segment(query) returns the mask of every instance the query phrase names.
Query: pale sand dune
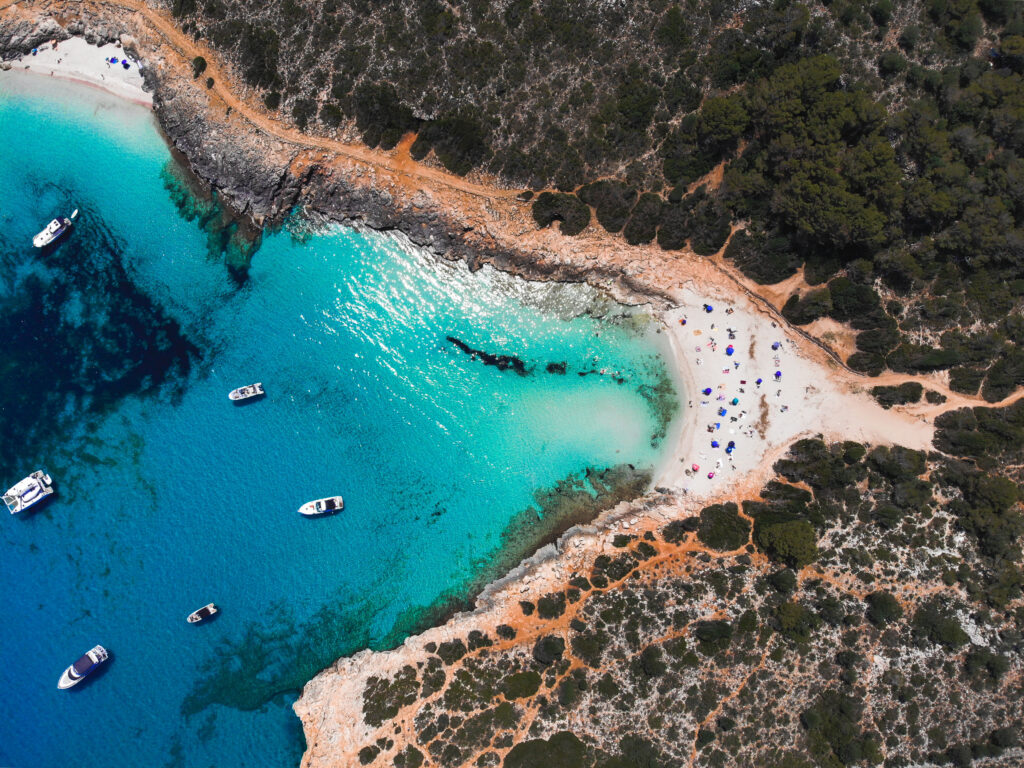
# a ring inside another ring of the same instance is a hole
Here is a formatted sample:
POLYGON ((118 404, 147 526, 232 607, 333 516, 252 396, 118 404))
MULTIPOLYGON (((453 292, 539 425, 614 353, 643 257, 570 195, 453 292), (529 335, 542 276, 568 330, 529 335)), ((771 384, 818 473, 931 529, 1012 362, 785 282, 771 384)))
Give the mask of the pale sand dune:
POLYGON ((82 38, 74 37, 55 45, 45 44, 39 48, 36 55, 29 54, 8 63, 13 71, 25 72, 78 82, 100 88, 112 94, 146 106, 152 105, 152 96, 144 90, 142 77, 139 64, 119 46, 115 44, 96 46, 88 44, 82 38), (131 65, 125 70, 121 64, 114 65, 107 62, 113 56, 119 60, 128 59, 131 65))
POLYGON ((922 418, 899 411, 882 409, 867 392, 874 381, 857 379, 836 366, 814 346, 776 321, 744 296, 723 298, 705 286, 686 286, 675 295, 680 306, 663 314, 683 386, 684 422, 671 457, 656 472, 654 486, 687 491, 694 499, 708 498, 732 491, 738 484, 748 488, 766 478, 774 461, 792 441, 821 434, 827 439, 864 441, 874 444, 896 443, 918 449, 930 448, 934 426, 922 418), (730 457, 724 450, 730 440, 737 445, 730 457), (715 307, 710 314, 702 310, 705 302, 715 307), (731 343, 735 352, 730 357, 725 351, 731 343), (722 426, 708 433, 708 426, 717 423, 722 426), (721 406, 727 410, 725 417, 716 414, 721 406), (707 397, 701 392, 709 386, 713 392, 707 397), (719 441, 720 448, 711 448, 712 439, 719 441), (777 370, 783 374, 778 382, 773 375, 777 370), (690 471, 693 464, 701 466, 698 472, 690 471), (736 338, 729 339, 729 328, 736 338))

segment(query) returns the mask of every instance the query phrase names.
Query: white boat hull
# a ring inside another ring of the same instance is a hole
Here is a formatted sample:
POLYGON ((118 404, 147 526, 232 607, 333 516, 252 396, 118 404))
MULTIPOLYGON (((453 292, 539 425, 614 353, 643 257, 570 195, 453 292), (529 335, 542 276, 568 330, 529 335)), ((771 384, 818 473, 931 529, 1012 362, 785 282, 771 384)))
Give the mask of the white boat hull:
POLYGON ((258 382, 253 384, 244 386, 231 391, 228 396, 231 401, 239 402, 256 398, 262 397, 265 393, 262 383, 258 382))
POLYGON ((52 479, 44 470, 38 470, 20 481, 9 489, 3 494, 3 500, 12 515, 23 513, 35 505, 43 501, 53 494, 52 479))
POLYGON ((66 217, 62 217, 52 220, 45 229, 36 235, 33 239, 33 245, 38 248, 42 248, 54 242, 64 235, 71 228, 78 213, 77 208, 72 214, 70 218, 66 217))
POLYGON ((65 670, 58 681, 57 688, 63 690, 73 687, 81 682, 109 659, 109 653, 101 646, 97 645, 85 654, 77 661, 65 670))
POLYGON ((299 514, 308 517, 319 517, 334 514, 344 509, 344 502, 341 496, 335 496, 308 502, 302 505, 298 510, 299 514))
POLYGON ((214 603, 211 603, 191 613, 186 619, 188 623, 200 623, 209 619, 218 614, 219 610, 214 603))

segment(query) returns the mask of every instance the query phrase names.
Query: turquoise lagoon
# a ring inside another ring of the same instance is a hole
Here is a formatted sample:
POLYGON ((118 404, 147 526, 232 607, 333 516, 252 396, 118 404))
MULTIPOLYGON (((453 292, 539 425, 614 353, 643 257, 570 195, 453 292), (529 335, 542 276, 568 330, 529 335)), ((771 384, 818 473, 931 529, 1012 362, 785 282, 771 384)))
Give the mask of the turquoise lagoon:
POLYGON ((558 512, 556 489, 595 496, 603 483, 580 481, 585 473, 628 464, 651 469, 663 456, 663 430, 676 407, 654 322, 581 287, 532 284, 485 269, 477 273, 426 255, 388 234, 298 224, 265 236, 247 271, 229 271, 219 247, 224 231, 182 214, 210 208, 174 184, 175 165, 150 113, 87 88, 5 72, 0 78, 0 173, 0 485, 45 466, 55 478, 59 497, 34 515, 4 518, 0 527, 0 677, 5 709, 0 721, 0 766, 292 766, 304 750, 300 724, 289 708, 304 682, 339 655, 394 644, 526 552, 558 512), (98 642, 114 656, 103 672, 70 693, 55 689, 61 669, 98 642), (48 254, 33 250, 30 239, 53 215, 82 209, 72 236, 48 254), (332 518, 307 520, 295 513, 302 501, 338 492, 346 497, 346 511, 332 518), (267 399, 241 408, 226 400, 229 389, 256 380, 265 382, 267 399), (223 613, 207 626, 188 626, 184 616, 212 600, 223 613), (518 358, 524 371, 489 364, 466 349, 518 358))

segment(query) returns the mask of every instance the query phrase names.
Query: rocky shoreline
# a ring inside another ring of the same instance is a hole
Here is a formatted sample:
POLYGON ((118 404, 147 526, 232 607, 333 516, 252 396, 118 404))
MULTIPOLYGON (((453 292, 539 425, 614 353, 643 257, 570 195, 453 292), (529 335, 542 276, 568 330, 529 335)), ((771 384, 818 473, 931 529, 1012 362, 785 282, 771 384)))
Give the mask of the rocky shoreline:
MULTIPOLYGON (((476 211, 446 204, 427 191, 393 183, 389 175, 363 163, 353 163, 352 173, 337 173, 337 156, 266 134, 259 126, 227 107, 189 75, 185 60, 174 61, 174 51, 134 16, 120 14, 108 6, 65 2, 20 12, 16 17, 0 19, 0 62, 19 57, 47 41, 79 36, 91 44, 118 42, 145 64, 143 74, 158 122, 168 142, 199 180, 215 190, 236 215, 250 220, 258 227, 279 227, 300 207, 305 216, 383 231, 398 230, 414 244, 449 260, 463 260, 474 270, 486 264, 529 279, 591 283, 627 303, 652 303, 663 308, 673 303, 669 295, 647 280, 638 280, 619 265, 575 258, 546 249, 509 247, 493 235, 476 211)), ((527 203, 521 204, 522 226, 535 229, 527 203)), ((492 208, 488 212, 500 218, 507 213, 492 208)))

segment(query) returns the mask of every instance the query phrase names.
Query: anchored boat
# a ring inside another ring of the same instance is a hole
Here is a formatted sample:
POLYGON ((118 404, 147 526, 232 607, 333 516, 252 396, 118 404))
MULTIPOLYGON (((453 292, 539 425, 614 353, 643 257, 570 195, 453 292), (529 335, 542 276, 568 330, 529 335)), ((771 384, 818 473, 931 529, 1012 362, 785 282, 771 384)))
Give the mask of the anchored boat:
POLYGON ((257 382, 253 384, 245 386, 232 390, 229 394, 229 399, 236 402, 248 400, 263 396, 265 393, 262 383, 257 382))
POLYGON ((298 510, 300 514, 309 517, 313 517, 332 514, 341 510, 345 507, 342 496, 334 496, 308 502, 302 505, 298 510))
POLYGON ((217 614, 219 610, 213 602, 191 613, 187 618, 187 623, 199 623, 217 614))
POLYGON ((77 216, 79 211, 76 208, 70 217, 60 217, 53 220, 39 233, 33 239, 33 245, 38 248, 44 247, 54 242, 65 234, 73 226, 73 221, 77 216))
POLYGON ((4 493, 3 500, 11 514, 17 514, 23 512, 34 505, 42 501, 54 493, 51 477, 42 470, 38 470, 20 481, 4 493))
POLYGON ((106 649, 98 644, 81 657, 64 671, 58 682, 58 689, 67 689, 76 685, 109 658, 109 654, 106 649))

